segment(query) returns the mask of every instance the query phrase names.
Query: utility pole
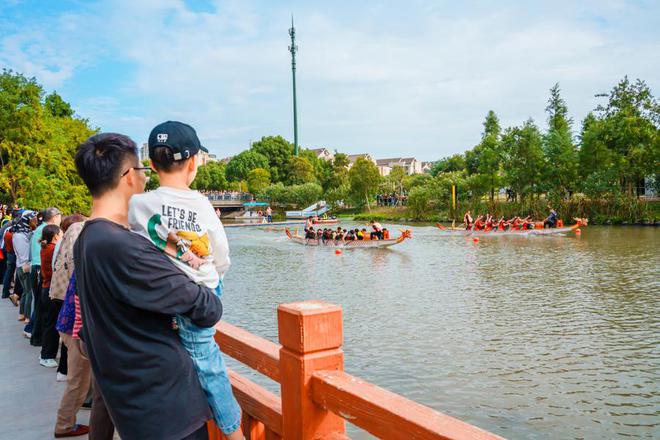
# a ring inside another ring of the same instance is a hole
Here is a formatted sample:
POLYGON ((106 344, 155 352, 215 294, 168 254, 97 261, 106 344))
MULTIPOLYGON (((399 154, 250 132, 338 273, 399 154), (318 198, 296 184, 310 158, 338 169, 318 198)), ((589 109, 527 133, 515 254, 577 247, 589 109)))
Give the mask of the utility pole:
POLYGON ((291 46, 288 48, 291 54, 292 58, 292 68, 293 90, 293 111, 294 133, 294 152, 295 156, 298 156, 298 141, 297 118, 297 108, 296 85, 296 62, 295 55, 298 49, 298 48, 295 44, 295 29, 292 14, 292 21, 291 27, 289 30, 289 34, 291 37, 291 46))

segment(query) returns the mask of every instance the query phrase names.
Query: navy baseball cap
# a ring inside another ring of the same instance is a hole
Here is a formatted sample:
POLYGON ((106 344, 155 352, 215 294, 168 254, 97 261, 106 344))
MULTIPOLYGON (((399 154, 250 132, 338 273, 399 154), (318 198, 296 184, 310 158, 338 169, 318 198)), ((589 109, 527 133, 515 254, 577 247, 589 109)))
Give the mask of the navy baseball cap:
POLYGON ((173 154, 174 160, 176 161, 188 159, 198 153, 200 150, 208 153, 208 150, 202 146, 195 131, 190 125, 176 121, 168 121, 160 124, 153 128, 148 139, 149 156, 153 158, 154 148, 162 146, 169 148, 173 154))

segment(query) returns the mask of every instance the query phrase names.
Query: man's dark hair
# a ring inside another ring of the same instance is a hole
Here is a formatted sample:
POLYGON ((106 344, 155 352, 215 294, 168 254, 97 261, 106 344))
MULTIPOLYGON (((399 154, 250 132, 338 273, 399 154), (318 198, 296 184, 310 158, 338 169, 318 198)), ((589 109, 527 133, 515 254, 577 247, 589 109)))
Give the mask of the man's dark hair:
POLYGON ((110 190, 116 188, 127 165, 133 166, 139 162, 135 142, 127 136, 115 133, 101 133, 91 137, 78 147, 75 158, 75 162, 78 173, 88 188, 93 197, 98 197, 110 190))
MULTIPOLYGON (((187 160, 183 160, 175 161, 172 150, 165 146, 154 147, 153 153, 150 158, 155 169, 159 171, 167 173, 179 171, 186 166, 187 160)), ((191 155, 191 159, 195 158, 191 155)))

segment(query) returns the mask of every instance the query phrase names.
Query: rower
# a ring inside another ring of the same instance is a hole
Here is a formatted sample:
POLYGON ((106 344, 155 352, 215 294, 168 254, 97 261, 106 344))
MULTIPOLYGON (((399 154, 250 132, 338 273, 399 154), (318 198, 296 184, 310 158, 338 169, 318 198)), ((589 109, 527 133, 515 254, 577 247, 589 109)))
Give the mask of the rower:
POLYGON ((309 216, 306 222, 306 225, 305 225, 307 229, 312 228, 313 230, 314 221, 312 216, 309 216))
MULTIPOLYGON (((372 239, 375 237, 379 239, 382 239, 382 231, 383 229, 381 224, 373 220, 370 223, 372 227, 373 231, 372 233, 371 231, 370 238, 372 239)), ((365 232, 366 234, 366 229, 365 232)))
POLYGON ((504 231, 509 224, 504 218, 503 216, 502 216, 498 223, 498 228, 500 231, 504 231))
POLYGON ((471 217, 471 213, 469 210, 465 213, 464 218, 465 229, 469 230, 472 228, 473 224, 473 218, 471 217))
POLYGON ((386 228, 384 228, 383 231, 383 240, 389 240, 390 238, 390 234, 388 229, 386 228))
POLYGON ((548 209, 550 210, 550 213, 548 217, 544 220, 543 224, 543 228, 545 229, 547 224, 548 228, 552 228, 556 227, 557 223, 557 212, 550 206, 552 205, 548 205, 548 209))
POLYGON ((483 220, 483 216, 479 216, 474 223, 473 228, 473 230, 483 230, 485 225, 483 220))

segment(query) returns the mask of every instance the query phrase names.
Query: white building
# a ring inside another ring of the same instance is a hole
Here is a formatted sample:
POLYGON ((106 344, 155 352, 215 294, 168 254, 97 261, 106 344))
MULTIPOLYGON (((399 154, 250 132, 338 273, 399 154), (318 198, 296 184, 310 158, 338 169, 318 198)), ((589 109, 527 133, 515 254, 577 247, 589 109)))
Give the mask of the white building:
POLYGON ((211 162, 217 162, 218 160, 215 154, 205 153, 207 152, 200 151, 200 156, 201 160, 200 165, 205 165, 211 162))
POLYGON ((388 175, 392 168, 396 166, 400 166, 405 170, 408 175, 419 174, 423 172, 422 162, 419 161, 412 157, 406 158, 395 158, 381 159, 375 162, 380 170, 382 166, 383 171, 380 175, 388 175), (383 174, 383 172, 387 172, 387 174, 383 174), (387 170, 389 167, 389 171, 387 170))
POLYGON ((317 149, 311 149, 310 151, 314 153, 317 158, 320 159, 328 161, 332 161, 334 158, 334 154, 325 148, 319 148, 317 149))
POLYGON ((148 143, 143 143, 141 148, 140 149, 139 153, 140 161, 149 160, 149 154, 148 147, 148 143))
POLYGON ((366 154, 360 154, 348 155, 347 158, 349 162, 349 169, 353 166, 358 159, 362 158, 372 162, 374 165, 378 165, 375 159, 370 155, 365 153, 366 154))

